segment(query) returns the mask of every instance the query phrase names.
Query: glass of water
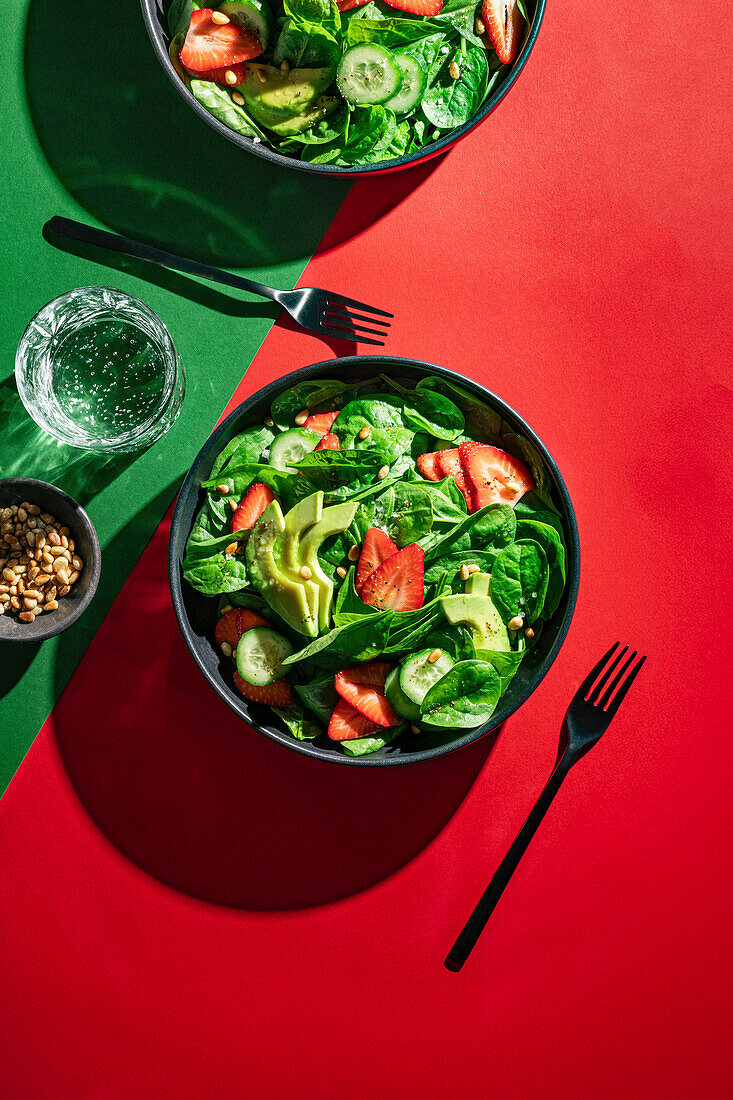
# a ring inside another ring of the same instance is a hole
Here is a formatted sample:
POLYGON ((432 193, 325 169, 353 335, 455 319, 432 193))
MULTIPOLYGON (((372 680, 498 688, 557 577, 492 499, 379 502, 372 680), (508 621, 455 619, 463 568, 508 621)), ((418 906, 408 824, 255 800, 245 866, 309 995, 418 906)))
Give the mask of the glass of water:
POLYGON ((178 416, 185 392, 185 372, 170 335, 162 321, 143 301, 113 288, 96 286, 76 289, 52 300, 37 313, 24 332, 16 354, 15 373, 19 394, 27 411, 42 429, 64 444, 99 452, 129 452, 150 445, 165 433, 178 416))

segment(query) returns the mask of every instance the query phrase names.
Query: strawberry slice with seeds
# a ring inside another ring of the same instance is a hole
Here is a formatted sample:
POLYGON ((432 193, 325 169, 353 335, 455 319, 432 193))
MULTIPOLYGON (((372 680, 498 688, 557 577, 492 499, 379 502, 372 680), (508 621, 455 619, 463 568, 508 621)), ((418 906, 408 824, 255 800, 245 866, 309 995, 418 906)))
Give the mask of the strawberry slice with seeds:
POLYGON ((340 442, 338 437, 333 433, 325 433, 322 437, 320 441, 313 450, 317 451, 325 449, 336 450, 340 450, 340 442))
POLYGON ((443 0, 384 0, 390 7, 416 15, 427 17, 432 17, 438 15, 443 7, 443 0))
POLYGON ((532 476, 527 466, 521 460, 494 446, 473 442, 460 444, 460 460, 472 493, 473 507, 477 510, 491 503, 503 502, 514 506, 519 499, 534 487, 532 476))
POLYGON ((228 84, 226 77, 226 72, 233 72, 236 80, 230 82, 233 84, 240 84, 244 79, 247 72, 247 66, 245 62, 230 66, 198 71, 187 66, 183 66, 190 75, 196 79, 215 82, 223 84, 228 84))
POLYGON ((270 487, 260 483, 255 483, 250 487, 237 508, 230 523, 230 531, 234 532, 244 529, 252 528, 269 504, 275 499, 275 495, 270 487))
POLYGON ((441 474, 437 464, 438 457, 441 452, 431 452, 419 456, 416 460, 417 467, 421 474, 427 479, 433 481, 437 481, 441 480, 441 474))
POLYGON ((438 469, 443 477, 452 477, 456 485, 464 497, 469 512, 473 511, 471 487, 467 481, 461 462, 459 448, 453 448, 437 452, 436 464, 438 469))
POLYGON ((381 734, 383 727, 371 721, 352 706, 342 697, 337 704, 331 717, 328 728, 328 735, 332 740, 339 741, 351 740, 381 734))
POLYGON ((387 676, 394 666, 387 662, 374 661, 367 664, 348 669, 338 673, 335 678, 334 685, 338 694, 365 718, 383 728, 399 725, 401 720, 391 707, 384 693, 384 687, 387 676))
POLYGON ((367 530, 364 540, 356 572, 355 585, 357 593, 360 593, 367 578, 389 557, 397 552, 398 548, 385 532, 378 528, 372 527, 367 530))
POLYGON ((273 706, 285 707, 293 705, 294 699, 290 685, 286 678, 281 678, 266 686, 256 686, 245 680, 235 670, 234 677, 234 683, 237 689, 248 700, 273 706))
POLYGON ((314 431, 323 437, 330 432, 332 426, 339 414, 338 410, 328 412, 324 412, 311 415, 304 422, 303 427, 314 431))
POLYGON ((505 64, 511 62, 517 54, 520 45, 521 35, 521 29, 524 21, 516 0, 484 0, 482 11, 483 21, 492 44, 500 61, 505 64))
POLYGON ((242 634, 256 626, 272 626, 269 622, 256 612, 248 609, 238 608, 233 608, 225 614, 218 620, 215 630, 215 641, 220 647, 223 642, 227 642, 235 650, 242 634))
POLYGON ((361 592, 361 597, 364 602, 381 610, 407 611, 417 609, 423 605, 424 595, 424 551, 416 544, 411 544, 389 557, 367 577, 361 592))
POLYGON ((255 57, 262 53, 262 47, 258 39, 245 31, 237 24, 231 21, 223 25, 212 21, 213 9, 203 8, 193 11, 183 47, 180 52, 181 63, 188 69, 200 72, 216 69, 226 69, 255 57))
POLYGON ((365 4, 370 2, 370 0, 337 0, 337 6, 341 12, 345 12, 365 5, 365 4))

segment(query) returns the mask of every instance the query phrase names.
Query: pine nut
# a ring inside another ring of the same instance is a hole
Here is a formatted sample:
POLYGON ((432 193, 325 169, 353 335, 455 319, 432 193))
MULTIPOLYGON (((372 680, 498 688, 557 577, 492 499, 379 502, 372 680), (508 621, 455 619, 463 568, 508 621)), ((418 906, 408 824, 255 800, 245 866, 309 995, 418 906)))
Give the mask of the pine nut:
POLYGON ((69 545, 67 536, 63 535, 61 538, 61 544, 64 549, 68 549, 68 545, 69 545))
POLYGON ((53 571, 53 558, 49 561, 44 561, 41 567, 42 571, 50 575, 53 571))
POLYGON ((48 612, 58 609, 58 602, 54 599, 49 599, 43 606, 43 610, 48 612))
POLYGON ((229 17, 224 13, 216 10, 212 12, 211 19, 215 24, 222 25, 227 25, 230 21, 229 17))
POLYGON ((274 426, 274 421, 272 417, 268 416, 264 418, 264 425, 270 428, 274 426))
POLYGON ((231 93, 233 102, 240 106, 245 106, 245 101, 244 97, 239 91, 235 91, 231 93))
POLYGON ((238 82, 237 74, 230 69, 225 70, 225 80, 227 84, 231 86, 237 84, 238 82))
POLYGON ((442 654, 442 650, 435 648, 429 655, 427 659, 428 663, 435 663, 439 659, 442 654))
MULTIPOLYGON (((238 546, 237 542, 232 542, 226 546, 225 550, 225 554, 230 555, 235 555, 237 551, 238 546)), ((67 583, 66 581, 63 583, 67 583)))
POLYGON ((69 538, 68 543, 68 549, 73 552, 75 549, 75 541, 71 538, 69 538))
POLYGON ((80 572, 83 568, 83 560, 77 555, 72 556, 72 564, 74 569, 80 572))
POLYGON ((73 570, 69 576, 69 585, 72 586, 78 580, 79 576, 79 571, 73 570))
POLYGON ((10 602, 11 598, 10 593, 6 592, 4 593, 0 593, 0 605, 4 606, 10 602))
POLYGON ((10 583, 14 583, 16 578, 15 577, 15 572, 11 568, 7 567, 3 569, 2 577, 10 583))
POLYGON ((535 634, 534 630, 530 627, 527 627, 524 632, 526 637, 530 640, 534 638, 535 634))
POLYGON ((39 600, 42 598, 42 594, 35 588, 30 587, 25 590, 24 599, 26 600, 28 599, 39 600))
POLYGON ((267 83, 268 78, 266 73, 262 68, 258 68, 257 71, 260 82, 264 84, 267 83))
POLYGON ((57 576, 59 580, 63 586, 69 586, 70 584, 69 574, 65 568, 63 568, 58 571, 57 576))
POLYGON ((36 550, 40 549, 41 550, 45 547, 46 543, 46 536, 42 531, 36 534, 35 543, 36 550))
POLYGON ((222 483, 216 486, 216 491, 223 495, 229 493, 229 485, 222 483))
POLYGON ((64 526, 58 528, 58 532, 60 536, 69 536, 70 532, 68 527, 64 526))
POLYGON ((28 518, 28 514, 25 509, 21 506, 18 511, 17 516, 18 520, 22 523, 25 523, 28 518))
POLYGON ((23 603, 26 609, 31 610, 35 609, 37 605, 37 600, 24 595, 23 599, 23 603))
POLYGON ((236 511, 238 507, 238 503, 235 499, 231 498, 230 498, 228 502, 230 507, 232 511, 236 511))
POLYGON ((52 571, 58 575, 62 570, 65 570, 66 562, 64 558, 58 557, 53 560, 52 567, 52 571))
POLYGON ((290 64, 285 58, 280 65, 280 69, 283 75, 288 75, 290 71, 290 64))
POLYGON ((222 608, 221 613, 221 617, 222 617, 232 611, 233 609, 232 605, 226 605, 222 608))
POLYGON ((414 724, 410 724, 410 729, 413 734, 420 734, 420 727, 414 724))
POLYGON ((66 552, 65 548, 61 546, 56 546, 58 547, 54 547, 49 551, 53 559, 66 558, 66 552))
POLYGON ((512 630, 516 630, 521 629, 523 622, 523 615, 517 615, 511 618, 507 624, 508 629, 512 630))
POLYGON ((466 581, 470 575, 468 566, 464 564, 461 567, 460 572, 461 580, 466 581))
POLYGON ((10 605, 14 610, 19 611, 21 610, 21 606, 20 599, 16 596, 12 596, 10 601, 10 605))
POLYGON ((54 517, 47 513, 40 513, 40 517, 44 524, 49 524, 53 523, 54 517))
POLYGON ((18 617, 21 621, 26 622, 33 622, 35 617, 32 611, 25 610, 21 612, 18 617))
POLYGON ((0 603, 0 615, 3 615, 5 612, 5 608, 4 604, 0 603))
POLYGON ((360 549, 358 545, 352 545, 348 552, 348 559, 353 562, 355 562, 359 559, 360 555, 360 549))
POLYGON ((300 567, 299 573, 301 577, 305 580, 311 580, 312 576, 312 571, 306 564, 300 567))
POLYGON ((476 17, 475 24, 475 34, 479 37, 486 33, 486 29, 484 24, 482 20, 476 17))
POLYGON ((57 595, 57 588, 54 583, 49 589, 46 595, 47 600, 55 599, 57 595))
POLYGON ((70 589, 70 585, 63 585, 58 591, 58 596, 63 597, 69 593, 70 589))
POLYGON ((370 433, 370 429, 369 425, 364 425, 361 429, 358 434, 360 439, 363 440, 367 438, 370 433))
POLYGON ((389 470, 389 466, 384 464, 379 470, 377 475, 378 479, 382 480, 388 476, 389 470))
POLYGON ((295 416, 294 421, 297 426, 303 426, 308 418, 309 414, 309 410, 307 408, 302 410, 295 416))
POLYGON ((57 547, 61 545, 61 538, 55 530, 51 529, 50 531, 47 531, 48 535, 48 540, 53 546, 57 547))
POLYGON ((470 575, 471 574, 476 573, 480 571, 480 567, 477 565, 472 563, 467 566, 470 575))
POLYGON ((460 69, 456 61, 452 61, 449 67, 449 72, 452 79, 455 80, 459 79, 460 75, 460 69))
POLYGON ((342 566, 338 566, 336 570, 337 575, 343 580, 347 575, 347 569, 342 566))
POLYGON ((233 653, 233 650, 231 645, 225 641, 221 643, 221 650, 223 654, 227 657, 231 657, 233 653))
POLYGON ((35 517, 40 514, 40 508, 36 505, 29 504, 25 504, 25 507, 29 514, 35 517))

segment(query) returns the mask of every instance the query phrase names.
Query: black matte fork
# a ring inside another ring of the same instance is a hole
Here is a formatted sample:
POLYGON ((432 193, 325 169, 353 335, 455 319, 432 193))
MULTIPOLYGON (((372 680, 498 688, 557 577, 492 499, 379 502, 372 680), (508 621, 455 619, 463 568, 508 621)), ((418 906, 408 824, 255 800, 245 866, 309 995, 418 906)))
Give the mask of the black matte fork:
POLYGON ((304 329, 318 334, 349 341, 382 346, 385 340, 371 337, 386 337, 390 322, 380 318, 391 318, 395 315, 360 302, 319 288, 302 288, 291 290, 280 290, 189 259, 172 254, 152 246, 101 230, 73 220, 55 216, 46 223, 45 229, 59 236, 76 240, 157 264, 214 282, 244 290, 275 301, 304 329), (376 325, 382 328, 367 327, 376 325))
POLYGON ((643 655, 636 662, 637 650, 627 657, 629 646, 620 649, 617 641, 585 680, 572 700, 562 726, 557 760, 553 771, 536 804, 445 960, 446 969, 458 973, 467 959, 563 781, 574 764, 596 744, 618 711, 627 692, 646 659, 643 655))

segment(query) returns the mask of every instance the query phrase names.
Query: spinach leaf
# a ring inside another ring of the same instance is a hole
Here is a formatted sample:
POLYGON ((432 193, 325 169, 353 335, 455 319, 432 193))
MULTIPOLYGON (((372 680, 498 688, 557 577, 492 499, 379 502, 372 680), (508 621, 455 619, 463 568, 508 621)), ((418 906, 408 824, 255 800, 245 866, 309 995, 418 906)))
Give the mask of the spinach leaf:
POLYGON ((500 694, 503 695, 514 677, 523 657, 523 652, 518 650, 504 651, 477 650, 476 657, 481 660, 488 662, 494 666, 500 676, 500 694))
POLYGON ((357 620, 369 615, 379 614, 377 609, 366 604, 362 601, 355 588, 355 569, 352 565, 339 590, 333 614, 334 625, 338 627, 357 620))
POLYGON ((435 684, 429 689, 422 702, 421 709, 426 725, 444 728, 467 728, 474 727, 489 719, 495 708, 501 693, 501 683, 499 674, 493 665, 479 660, 459 661, 435 684))
POLYGON ((167 19, 168 27, 171 38, 175 37, 178 33, 186 33, 190 24, 191 15, 193 10, 198 10, 203 5, 194 0, 173 0, 168 10, 167 19))
POLYGON ((397 484, 392 491, 394 498, 391 513, 388 518, 387 533, 400 549, 426 536, 433 526, 433 509, 430 493, 416 483, 403 482, 397 484))
POLYGON ((454 554, 465 550, 494 549, 509 545, 514 539, 516 527, 516 517, 511 506, 501 503, 491 504, 468 516, 444 535, 436 535, 434 530, 420 542, 425 552, 426 560, 432 561, 448 554, 454 554))
POLYGON ((451 130, 470 120, 483 101, 487 89, 489 73, 485 49, 472 46, 464 52, 461 46, 448 55, 424 97, 421 106, 422 112, 433 125, 442 130, 451 130), (459 79, 453 79, 450 72, 451 65, 457 65, 460 71, 459 79))
POLYGON ((508 546, 498 554, 491 573, 490 596, 505 624, 518 615, 524 615, 526 625, 532 623, 541 615, 548 586, 549 570, 547 558, 541 546, 534 541, 521 541, 508 546))
POLYGON ((514 506, 516 512, 519 518, 533 519, 539 522, 545 523, 555 528, 564 539, 564 534, 560 515, 553 503, 545 501, 531 491, 521 497, 514 506))
POLYGON ((437 482, 426 481, 421 483, 431 496, 435 524, 452 526, 466 518, 467 512, 466 501, 452 477, 447 477, 437 482))
POLYGON ((551 499, 552 487, 549 475, 543 459, 536 447, 527 439, 511 431, 502 432, 502 446, 510 452, 520 457, 530 469, 534 483, 534 497, 542 500, 545 508, 549 511, 555 510, 551 499))
POLYGON ((389 49, 399 49, 435 33, 444 31, 444 27, 428 19, 417 20, 393 17, 384 19, 373 19, 363 18, 350 20, 347 28, 345 40, 346 48, 365 42, 374 42, 389 49))
POLYGON ((407 395, 403 399, 404 418, 414 426, 428 434, 451 438, 464 430, 465 422, 463 414, 454 402, 437 391, 416 391, 407 395))
POLYGON ((406 723, 402 723, 400 726, 383 729, 382 735, 343 741, 341 745, 342 749, 347 755, 358 756, 370 754, 382 748, 393 740, 406 729, 406 723))
POLYGON ((301 18, 307 21, 322 26, 337 38, 341 29, 341 14, 336 4, 331 0, 283 0, 283 11, 287 17, 301 18))
POLYGON ((275 437, 275 433, 269 428, 265 426, 254 426, 234 437, 221 451, 214 462, 209 480, 213 480, 229 463, 235 465, 247 462, 258 462, 275 437))
POLYGON ((481 439, 491 439, 499 436, 501 425, 501 416, 467 390, 443 378, 435 376, 430 376, 419 381, 416 388, 418 391, 429 390, 436 390, 451 398, 462 410, 465 417, 467 430, 474 436, 481 439))
POLYGON ((217 119, 235 132, 264 141, 268 140, 263 132, 250 117, 244 109, 233 101, 229 91, 211 81, 200 80, 195 78, 190 81, 190 90, 194 97, 217 119))
POLYGON ((293 68, 331 68, 335 73, 341 54, 341 46, 332 33, 323 26, 297 14, 286 20, 276 43, 273 59, 275 65, 280 66, 284 60, 293 68))
POLYGON ((342 408, 331 429, 339 438, 342 446, 351 446, 360 431, 365 425, 371 428, 386 429, 402 429, 406 427, 402 413, 403 399, 396 394, 366 394, 350 401, 342 408))
POLYGON ((342 137, 346 129, 349 113, 346 108, 342 107, 334 113, 322 118, 307 130, 299 134, 290 135, 293 141, 307 145, 324 145, 342 137))
POLYGON ((424 648, 438 648, 447 652, 455 661, 472 660, 475 656, 475 651, 471 633, 465 626, 458 625, 445 629, 433 630, 422 639, 421 644, 424 648))
POLYGON ((482 573, 490 573, 499 550, 467 550, 457 553, 444 555, 432 562, 426 567, 424 578, 426 584, 438 581, 442 572, 447 571, 451 580, 464 564, 468 565, 473 564, 477 565, 482 573))
POLYGON ((303 703, 323 722, 327 725, 338 701, 338 697, 334 685, 334 675, 315 680, 307 684, 294 686, 303 703))
POLYGON ((415 58, 423 68, 426 74, 430 74, 431 69, 437 61, 440 49, 447 41, 445 33, 439 32, 419 39, 404 46, 402 52, 406 53, 415 58))
POLYGON ((285 708, 274 706, 270 708, 279 716, 286 726, 290 734, 297 740, 312 740, 322 732, 321 728, 310 716, 305 714, 303 708, 297 705, 285 708))
POLYGON ((240 553, 233 555, 225 554, 225 548, 232 543, 239 543, 249 534, 248 530, 234 533, 228 532, 220 537, 204 540, 190 536, 186 548, 182 567, 184 579, 195 589, 205 595, 217 595, 238 590, 247 586, 248 578, 244 556, 240 553))
POLYGON ((348 496, 351 500, 353 489, 370 485, 376 480, 378 471, 385 463, 385 456, 377 451, 336 451, 325 449, 312 452, 304 457, 298 464, 298 470, 302 473, 304 481, 317 489, 321 489, 330 495, 348 496))
POLYGON ((318 663, 327 667, 336 669, 345 667, 344 662, 366 661, 379 655, 383 652, 394 612, 384 611, 336 628, 315 640, 311 644, 287 657, 283 662, 284 666, 294 665, 300 662, 317 659, 318 663))
POLYGON ((548 619, 554 614, 558 607, 564 590, 566 576, 565 561, 565 549, 562 539, 555 528, 544 523, 532 520, 519 519, 517 523, 517 540, 531 540, 541 546, 547 558, 549 569, 549 576, 542 617, 548 619))
POLYGON ((239 501, 253 483, 260 482, 270 487, 277 496, 281 499, 286 510, 303 497, 309 495, 312 490, 307 481, 293 473, 280 470, 268 464, 256 463, 244 463, 240 465, 231 465, 223 472, 201 484, 205 490, 215 490, 218 485, 227 485, 227 496, 239 501))
POLYGON ((478 5, 475 0, 447 0, 438 16, 432 17, 438 22, 446 22, 468 41, 481 50, 485 49, 484 42, 475 34, 475 22, 478 5))
POLYGON ((343 393, 347 388, 343 382, 331 379, 315 379, 300 382, 278 395, 271 405, 270 414, 277 426, 281 429, 293 428, 295 416, 302 410, 307 408, 310 412, 323 411, 324 407, 335 408, 334 398, 343 393))

